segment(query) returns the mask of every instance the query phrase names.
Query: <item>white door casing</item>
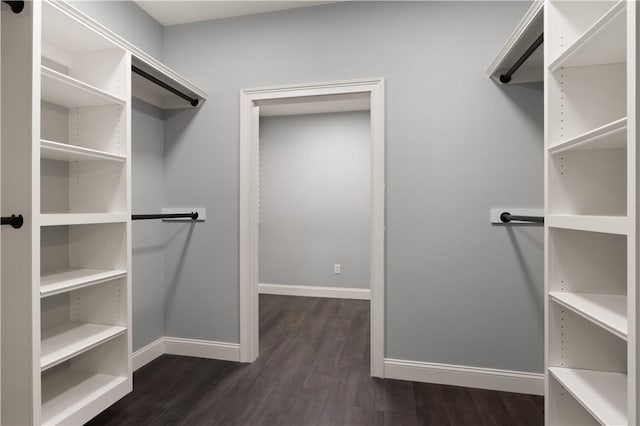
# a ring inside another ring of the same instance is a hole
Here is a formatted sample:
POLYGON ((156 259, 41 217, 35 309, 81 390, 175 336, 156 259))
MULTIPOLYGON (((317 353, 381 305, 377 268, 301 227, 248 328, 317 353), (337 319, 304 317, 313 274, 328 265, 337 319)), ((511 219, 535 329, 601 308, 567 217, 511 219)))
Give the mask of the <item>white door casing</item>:
POLYGON ((258 188, 259 106, 261 102, 277 100, 282 103, 305 97, 359 94, 368 94, 370 101, 370 124, 371 128, 370 173, 371 212, 370 247, 371 331, 371 376, 384 377, 384 297, 385 283, 384 279, 385 193, 385 123, 384 80, 380 78, 294 85, 240 90, 240 242, 239 246, 240 288, 240 362, 253 362, 259 354, 258 282, 258 188))

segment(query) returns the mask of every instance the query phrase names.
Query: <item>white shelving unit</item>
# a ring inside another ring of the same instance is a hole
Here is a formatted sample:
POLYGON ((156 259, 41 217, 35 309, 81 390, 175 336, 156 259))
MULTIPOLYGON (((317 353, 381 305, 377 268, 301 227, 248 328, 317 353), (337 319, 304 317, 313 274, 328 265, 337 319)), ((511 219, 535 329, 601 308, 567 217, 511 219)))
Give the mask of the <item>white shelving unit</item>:
POLYGON ((86 407, 91 405, 94 401, 103 399, 118 400, 122 388, 127 386, 127 378, 105 374, 76 372, 64 374, 56 374, 45 379, 42 396, 42 417, 45 425, 81 424, 83 420, 79 420, 77 413, 82 411, 86 407))
POLYGON ((131 282, 130 278, 131 252, 130 138, 131 54, 62 10, 54 3, 42 2, 41 67, 41 133, 34 151, 40 154, 40 216, 39 303, 41 328, 39 349, 41 398, 34 407, 34 418, 45 424, 84 423, 132 389, 131 352, 131 282))
POLYGON ((126 332, 126 327, 86 323, 70 322, 57 326, 42 331, 41 356, 40 362, 42 371, 49 369, 71 359, 76 356, 94 348, 126 332))
POLYGON ((42 100, 55 104, 69 108, 73 108, 106 105, 125 105, 125 101, 104 91, 83 82, 60 72, 42 66, 42 100))
POLYGON ((610 373, 598 371, 553 367, 548 369, 551 376, 556 380, 602 425, 624 425, 628 424, 626 401, 626 375, 619 373, 610 373))
POLYGON ((84 424, 132 390, 131 327, 131 111, 132 95, 164 108, 192 108, 190 102, 136 75, 136 91, 132 90, 132 70, 134 65, 159 81, 170 86, 199 105, 206 101, 206 93, 173 71, 62 0, 27 1, 20 15, 2 12, 1 36, 12 41, 3 45, 1 65, 2 89, 2 207, 23 214, 26 222, 20 232, 2 233, 2 251, 2 341, 3 349, 1 387, 2 406, 12 408, 1 412, 0 424, 84 424))
POLYGON ((41 274, 41 297, 46 297, 75 290, 93 285, 99 284, 126 276, 126 270, 102 270, 83 268, 75 268, 55 271, 41 274))
POLYGON ((593 424, 612 425, 631 425, 639 423, 637 382, 636 291, 637 183, 636 118, 636 3, 623 1, 547 1, 545 5, 545 176, 545 245, 546 261, 545 284, 547 390, 546 395, 546 424, 555 425, 593 424))
POLYGON ((74 214, 68 214, 63 213, 59 214, 41 214, 41 227, 52 226, 77 225, 91 224, 112 223, 126 223, 130 218, 130 214, 124 213, 96 213, 74 214))
MULTIPOLYGON (((3 269, 19 270, 13 286, 3 287, 12 297, 13 306, 3 302, 2 314, 5 321, 12 312, 25 311, 24 319, 14 318, 11 333, 3 333, 3 344, 16 348, 3 358, 3 370, 15 370, 14 374, 2 375, 2 388, 16 390, 2 394, 2 406, 13 408, 2 412, 2 424, 83 424, 132 390, 131 347, 131 104, 131 53, 68 13, 56 1, 27 2, 20 16, 3 16, 3 24, 10 21, 10 33, 25 56, 9 61, 14 77, 2 85, 16 84, 26 99, 20 113, 29 119, 16 120, 15 127, 24 129, 25 134, 19 140, 22 157, 16 155, 12 160, 29 175, 20 191, 28 198, 22 235, 27 238, 18 245, 30 251, 19 259, 3 259, 3 269)), ((4 72, 7 52, 3 50, 2 66, 4 72)))

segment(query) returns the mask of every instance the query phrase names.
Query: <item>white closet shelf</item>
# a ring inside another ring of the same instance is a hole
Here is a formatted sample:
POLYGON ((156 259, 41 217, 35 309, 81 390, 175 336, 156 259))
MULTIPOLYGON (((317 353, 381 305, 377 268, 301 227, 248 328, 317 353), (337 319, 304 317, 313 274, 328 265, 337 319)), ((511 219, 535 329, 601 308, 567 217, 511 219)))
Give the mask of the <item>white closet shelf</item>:
POLYGON ((590 370, 586 370, 555 367, 549 367, 549 372, 594 418, 604 425, 623 425, 628 424, 627 417, 627 378, 625 374, 590 370))
POLYGON ((76 161, 108 161, 123 162, 127 159, 125 156, 87 148, 73 145, 46 140, 41 140, 41 158, 54 160, 71 162, 76 161))
POLYGON ((583 231, 625 235, 629 232, 631 222, 627 216, 612 216, 568 215, 548 215, 545 220, 548 227, 583 231))
POLYGON ((572 138, 550 147, 548 151, 552 154, 556 154, 570 150, 605 149, 617 149, 626 147, 626 142, 627 118, 624 117, 572 138))
POLYGON ((40 215, 41 226, 51 226, 74 225, 91 224, 114 223, 123 223, 130 219, 130 216, 125 213, 46 213, 40 215))
POLYGON ((553 301, 565 307, 626 341, 628 335, 627 312, 627 297, 623 295, 589 294, 582 293, 550 292, 550 296, 553 301))
POLYGON ((43 371, 49 368, 53 367, 78 355, 96 347, 126 332, 126 327, 96 324, 73 322, 68 322, 42 331, 41 352, 41 357, 40 364, 43 371))
POLYGON ((592 65, 619 63, 626 63, 626 0, 620 0, 594 24, 589 28, 571 45, 549 65, 549 71, 554 72, 563 67, 574 67, 592 65))
MULTIPOLYGON (((69 371, 62 371, 44 380, 42 384, 42 421, 43 425, 73 424, 83 420, 75 418, 87 407, 103 399, 108 400, 102 405, 106 405, 113 399, 119 399, 119 394, 126 393, 127 378, 100 374, 69 371)), ((91 418, 93 413, 79 417, 91 418)))
POLYGON ((124 270, 104 270, 79 268, 77 269, 68 269, 46 273, 41 275, 41 285, 40 289, 41 297, 46 297, 78 289, 98 284, 125 276, 127 272, 124 270))
POLYGON ((43 100, 68 108, 109 105, 124 105, 125 101, 104 91, 49 68, 41 66, 42 86, 41 95, 43 100))

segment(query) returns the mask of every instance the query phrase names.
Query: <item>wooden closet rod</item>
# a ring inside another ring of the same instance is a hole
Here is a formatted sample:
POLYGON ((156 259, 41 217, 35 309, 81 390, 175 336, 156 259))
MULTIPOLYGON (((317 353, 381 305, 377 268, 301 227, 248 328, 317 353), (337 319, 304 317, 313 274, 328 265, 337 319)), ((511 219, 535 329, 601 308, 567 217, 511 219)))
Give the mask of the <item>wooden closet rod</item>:
POLYGON ((134 65, 132 65, 132 71, 137 74, 161 87, 186 100, 194 107, 198 106, 199 101, 197 98, 193 98, 189 96, 169 85, 148 73, 142 70, 134 65))
POLYGON ((189 218, 193 220, 198 220, 199 212, 192 212, 190 213, 168 214, 146 214, 132 215, 132 220, 140 220, 161 219, 185 218, 189 218))
POLYGON ((534 42, 515 63, 508 69, 506 73, 500 75, 500 82, 504 84, 509 83, 511 79, 512 74, 520 68, 520 67, 533 53, 543 42, 543 34, 541 34, 534 42))
POLYGON ((21 13, 24 8, 24 1, 15 1, 3 0, 3 3, 5 3, 11 7, 12 12, 17 13, 15 14, 21 13))
POLYGON ((508 212, 503 212, 500 216, 500 220, 504 223, 508 223, 512 221, 530 222, 535 223, 539 223, 544 224, 544 217, 540 216, 526 216, 512 215, 508 212))
POLYGON ((1 225, 9 225, 16 229, 17 229, 21 228, 24 222, 23 217, 21 214, 19 215, 12 215, 9 217, 1 217, 1 225))

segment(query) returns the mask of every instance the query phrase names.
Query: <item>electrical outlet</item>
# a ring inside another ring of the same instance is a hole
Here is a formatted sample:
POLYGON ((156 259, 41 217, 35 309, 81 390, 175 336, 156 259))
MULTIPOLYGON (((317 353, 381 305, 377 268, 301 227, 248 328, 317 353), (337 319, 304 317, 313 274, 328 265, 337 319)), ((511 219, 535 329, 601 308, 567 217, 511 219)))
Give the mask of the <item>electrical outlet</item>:
POLYGON ((334 264, 334 274, 340 274, 341 272, 341 264, 334 264))

